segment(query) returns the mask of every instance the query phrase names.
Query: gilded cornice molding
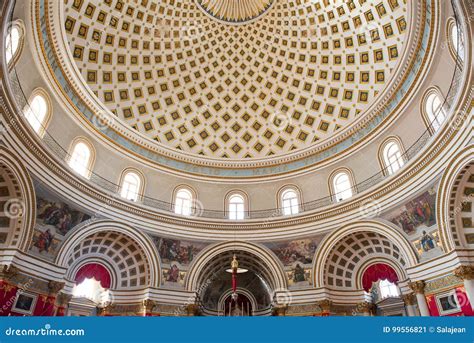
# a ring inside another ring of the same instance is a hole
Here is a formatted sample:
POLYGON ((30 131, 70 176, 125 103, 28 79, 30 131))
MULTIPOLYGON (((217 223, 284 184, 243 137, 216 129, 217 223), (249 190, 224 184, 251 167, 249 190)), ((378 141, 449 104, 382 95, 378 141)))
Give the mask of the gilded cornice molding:
POLYGON ((463 280, 473 280, 474 278, 474 266, 468 266, 464 265, 459 267, 454 270, 454 275, 459 278, 463 280))

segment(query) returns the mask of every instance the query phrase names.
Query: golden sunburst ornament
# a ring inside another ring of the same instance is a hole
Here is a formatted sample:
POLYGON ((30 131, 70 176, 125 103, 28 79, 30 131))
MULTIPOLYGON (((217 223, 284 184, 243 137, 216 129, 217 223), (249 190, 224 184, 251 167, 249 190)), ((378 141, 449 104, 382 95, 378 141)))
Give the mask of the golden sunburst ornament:
POLYGON ((196 2, 201 9, 213 17, 225 22, 238 24, 247 22, 257 18, 267 11, 273 4, 277 0, 196 0, 196 2))

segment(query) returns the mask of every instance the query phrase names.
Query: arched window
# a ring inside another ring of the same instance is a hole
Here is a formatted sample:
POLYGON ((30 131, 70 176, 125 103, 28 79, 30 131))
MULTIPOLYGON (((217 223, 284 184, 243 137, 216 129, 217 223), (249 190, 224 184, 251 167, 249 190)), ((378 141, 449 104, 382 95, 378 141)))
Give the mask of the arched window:
POLYGON ((337 203, 338 202, 351 198, 353 196, 352 185, 349 174, 345 171, 341 171, 334 174, 332 180, 334 196, 337 203))
POLYGON ((188 216, 192 214, 193 210, 193 196, 191 191, 187 189, 183 188, 181 188, 176 192, 175 203, 175 212, 176 214, 188 216))
POLYGON ((283 213, 285 215, 291 215, 298 214, 299 212, 299 206, 298 195, 295 190, 291 189, 288 189, 283 191, 281 197, 281 201, 283 213))
POLYGON ((129 171, 123 177, 121 187, 121 197, 128 200, 132 201, 136 201, 138 200, 142 185, 142 179, 138 173, 129 171))
POLYGON ((88 299, 94 302, 99 304, 108 303, 110 300, 110 294, 109 290, 105 289, 101 286, 100 282, 93 278, 87 278, 78 285, 74 286, 73 291, 73 296, 77 298, 83 298, 88 299))
POLYGON ((393 174, 403 167, 404 161, 399 144, 395 140, 391 139, 384 144, 383 151, 383 161, 388 174, 391 175, 393 174))
POLYGON ((448 22, 448 33, 452 52, 456 59, 458 59, 462 62, 464 59, 465 48, 464 37, 462 30, 461 31, 453 17, 448 22))
POLYGON ((90 170, 92 165, 93 159, 93 151, 91 145, 87 142, 83 140, 80 140, 73 144, 68 163, 71 168, 77 173, 85 177, 89 177, 91 172, 90 170))
POLYGON ((24 33, 23 24, 19 19, 11 25, 5 38, 5 56, 7 65, 13 65, 18 58, 20 54, 24 38, 24 33))
POLYGON ((25 109, 24 113, 25 117, 35 132, 41 136, 44 134, 50 111, 50 107, 49 102, 45 96, 42 91, 37 90, 34 94, 32 98, 29 103, 25 109))
POLYGON ((229 196, 228 206, 229 218, 229 219, 234 220, 243 220, 245 217, 245 201, 243 196, 239 194, 233 194, 229 196))
POLYGON ((387 280, 380 280, 379 283, 379 288, 381 300, 382 299, 390 297, 399 297, 400 293, 397 285, 387 280))
POLYGON ((439 95, 436 91, 432 91, 426 96, 425 101, 424 108, 429 122, 429 126, 431 127, 434 132, 438 131, 442 124, 446 118, 446 112, 443 106, 443 101, 439 95))

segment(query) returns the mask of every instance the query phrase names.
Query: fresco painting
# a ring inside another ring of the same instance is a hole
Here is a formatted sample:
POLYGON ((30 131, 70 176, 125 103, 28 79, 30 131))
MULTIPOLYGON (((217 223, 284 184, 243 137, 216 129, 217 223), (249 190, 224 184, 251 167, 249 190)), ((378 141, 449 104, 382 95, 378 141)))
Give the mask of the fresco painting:
POLYGON ((290 266, 298 262, 301 264, 311 264, 314 255, 318 244, 320 240, 318 239, 302 239, 288 242, 276 243, 272 243, 266 244, 277 256, 285 266, 290 266))
POLYGON ((414 246, 422 260, 427 260, 442 254, 441 245, 440 247, 438 229, 436 225, 436 188, 433 186, 418 196, 399 207, 381 216, 382 217, 399 227, 407 236, 414 246))
POLYGON ((192 262, 194 258, 205 246, 205 244, 193 242, 189 242, 170 239, 166 239, 158 237, 154 237, 153 240, 154 241, 163 263, 168 263, 177 262, 180 266, 188 265, 192 262))
POLYGON ((55 196, 50 194, 46 194, 39 189, 36 201, 37 205, 36 214, 36 219, 32 244, 29 250, 33 253, 49 259, 54 259, 66 234, 76 226, 82 222, 91 218, 89 215, 74 209, 64 202, 60 200, 55 196))
POLYGON ((402 229, 407 235, 416 235, 420 233, 419 228, 429 228, 436 224, 436 215, 435 210, 436 196, 436 192, 434 188, 430 188, 429 190, 395 210, 388 213, 384 216, 385 218, 402 229))

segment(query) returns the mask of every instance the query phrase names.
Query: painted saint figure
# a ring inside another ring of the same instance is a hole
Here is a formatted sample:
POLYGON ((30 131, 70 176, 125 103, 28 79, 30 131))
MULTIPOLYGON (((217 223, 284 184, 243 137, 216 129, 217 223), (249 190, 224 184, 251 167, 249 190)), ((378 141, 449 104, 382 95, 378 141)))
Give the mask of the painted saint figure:
POLYGON ((435 248, 435 240, 433 236, 425 231, 423 231, 422 234, 421 239, 421 243, 422 249, 426 252, 435 248))

